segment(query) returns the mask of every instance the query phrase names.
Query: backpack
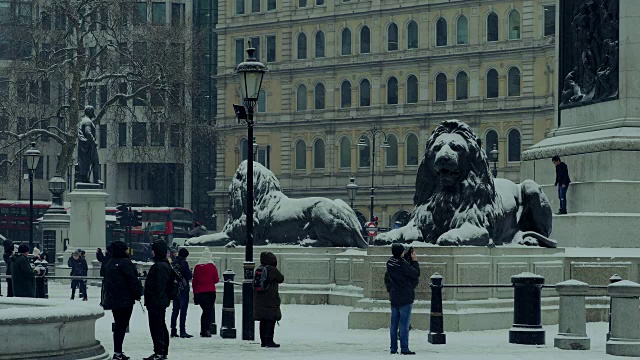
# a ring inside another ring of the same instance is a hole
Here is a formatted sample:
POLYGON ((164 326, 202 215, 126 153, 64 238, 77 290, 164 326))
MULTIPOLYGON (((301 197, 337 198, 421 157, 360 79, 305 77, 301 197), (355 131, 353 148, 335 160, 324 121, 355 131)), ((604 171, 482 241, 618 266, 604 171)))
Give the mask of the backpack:
POLYGON ((270 284, 267 282, 268 274, 267 266, 261 265, 257 267, 254 273, 253 285, 253 289, 257 292, 264 292, 269 288, 270 284))
POLYGON ((170 299, 175 299, 178 295, 180 293, 186 288, 187 288, 188 284, 187 280, 182 276, 180 269, 181 262, 174 262, 171 266, 172 271, 171 272, 171 277, 169 293, 170 299))

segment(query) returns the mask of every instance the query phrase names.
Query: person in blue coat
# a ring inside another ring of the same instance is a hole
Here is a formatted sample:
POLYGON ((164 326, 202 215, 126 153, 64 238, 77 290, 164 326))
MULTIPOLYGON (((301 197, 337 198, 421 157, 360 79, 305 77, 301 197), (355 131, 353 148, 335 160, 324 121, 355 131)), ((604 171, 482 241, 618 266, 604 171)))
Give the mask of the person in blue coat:
MULTIPOLYGON (((81 255, 82 250, 78 249, 68 260, 68 266, 71 270, 70 276, 87 276, 88 272, 88 266, 86 261, 81 255)), ((83 301, 87 301, 86 280, 82 279, 73 279, 71 282, 71 287, 72 291, 71 296, 71 300, 74 300, 76 290, 79 286, 79 294, 83 301)))

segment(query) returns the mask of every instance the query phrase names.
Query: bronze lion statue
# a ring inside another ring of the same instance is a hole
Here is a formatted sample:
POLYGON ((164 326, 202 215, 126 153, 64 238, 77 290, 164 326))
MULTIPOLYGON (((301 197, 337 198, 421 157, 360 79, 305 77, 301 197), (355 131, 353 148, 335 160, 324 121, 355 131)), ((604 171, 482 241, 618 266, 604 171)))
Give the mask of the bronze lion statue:
MULTIPOLYGON (((292 199, 283 194, 279 181, 273 173, 258 162, 253 163, 254 182, 254 245, 275 244, 299 244, 309 246, 368 247, 360 231, 361 226, 354 211, 343 201, 339 199, 334 200, 318 197, 292 199)), ((246 180, 247 162, 243 161, 237 170, 229 188, 230 204, 230 217, 220 233, 191 238, 185 243, 189 245, 222 246, 244 245, 246 240, 246 180)))
POLYGON ((443 121, 433 132, 426 146, 426 151, 418 170, 414 200, 415 207, 409 222, 406 226, 378 235, 374 242, 379 245, 400 242, 423 241, 431 244, 456 246, 461 245, 492 246, 512 243, 556 248, 556 242, 548 238, 552 229, 552 212, 548 200, 538 185, 529 179, 518 185, 506 179, 494 179, 490 172, 488 159, 481 145, 481 141, 466 124, 457 120, 443 121))

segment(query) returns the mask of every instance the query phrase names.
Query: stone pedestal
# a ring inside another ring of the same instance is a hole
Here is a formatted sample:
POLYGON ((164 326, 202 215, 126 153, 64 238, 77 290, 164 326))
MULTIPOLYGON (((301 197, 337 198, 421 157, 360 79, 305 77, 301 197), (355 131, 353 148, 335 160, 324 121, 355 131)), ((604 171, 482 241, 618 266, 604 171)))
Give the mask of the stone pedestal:
POLYGON ((569 280, 556 284, 556 290, 560 296, 559 315, 559 327, 558 334, 554 340, 554 346, 561 349, 570 350, 586 350, 590 349, 590 340, 586 333, 586 308, 585 297, 589 292, 589 284, 575 280, 569 280))
MULTIPOLYGON (((636 55, 640 50, 640 39, 637 35, 640 22, 640 0, 619 0, 619 97, 615 100, 556 111, 556 128, 551 132, 550 137, 533 146, 522 154, 521 179, 534 179, 537 183, 550 185, 543 188, 555 211, 559 205, 557 189, 551 185, 555 183, 555 169, 550 157, 557 155, 567 164, 572 181, 567 194, 568 215, 554 216, 552 237, 558 240, 558 246, 595 247, 640 247, 634 226, 640 219, 640 208, 628 206, 633 195, 640 192, 640 168, 634 165, 640 162, 640 109, 637 105, 640 100, 640 66, 636 55)), ((571 40, 571 35, 560 32, 557 46, 571 40)), ((565 75, 557 71, 556 82, 562 84, 565 75)), ((556 105, 560 101, 556 92, 556 105)))
POLYGON ((78 184, 78 187, 72 192, 68 194, 68 198, 71 203, 71 210, 70 219, 71 223, 70 232, 70 241, 65 259, 76 249, 83 249, 86 253, 87 264, 89 264, 96 259, 96 248, 106 248, 105 206, 108 194, 100 188, 82 188, 82 184, 78 184))
POLYGON ((43 216, 40 222, 42 233, 43 252, 46 250, 49 257, 48 262, 58 264, 57 259, 60 256, 64 255, 64 248, 65 240, 68 240, 70 236, 70 215, 61 207, 52 206, 43 216))
POLYGON ((624 280, 608 285, 608 293, 611 298, 611 336, 606 345, 606 353, 611 355, 640 357, 640 284, 628 280, 624 280))

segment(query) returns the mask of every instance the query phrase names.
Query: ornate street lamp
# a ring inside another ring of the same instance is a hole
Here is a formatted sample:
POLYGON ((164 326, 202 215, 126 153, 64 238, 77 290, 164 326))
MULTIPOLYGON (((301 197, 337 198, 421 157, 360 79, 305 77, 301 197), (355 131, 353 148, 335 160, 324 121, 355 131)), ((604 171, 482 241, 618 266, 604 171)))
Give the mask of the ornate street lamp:
POLYGON ((52 193, 52 205, 49 211, 56 210, 53 212, 58 212, 58 210, 63 209, 63 204, 62 195, 66 189, 67 185, 64 179, 60 175, 57 171, 53 178, 50 179, 48 187, 50 192, 52 193))
MULTIPOLYGON (((374 214, 374 198, 375 196, 374 179, 375 174, 376 138, 379 133, 384 136, 383 141, 380 147, 383 149, 389 148, 390 146, 387 140, 387 135, 383 130, 379 129, 374 125, 372 129, 365 130, 371 134, 372 144, 372 148, 371 177, 370 200, 370 221, 373 222, 375 217, 374 214)), ((366 141, 367 135, 363 134, 356 146, 364 147, 362 146, 368 146, 366 141)))
MULTIPOLYGON (((252 283, 255 264, 253 260, 253 167, 254 154, 252 151, 247 151, 247 176, 246 227, 247 238, 245 250, 244 277, 242 293, 243 305, 243 320, 242 339, 253 341, 255 335, 253 313, 253 290, 252 283)), ((238 117, 239 122, 245 120, 247 127, 247 139, 253 141, 253 149, 257 150, 253 134, 254 121, 253 116, 260 92, 264 74, 269 70, 254 57, 255 50, 249 41, 249 48, 246 49, 248 56, 246 61, 239 64, 236 68, 236 72, 239 78, 239 84, 243 106, 234 105, 234 109, 238 117)))
POLYGON ((346 187, 352 210, 354 207, 354 202, 357 194, 358 188, 359 186, 355 183, 355 179, 351 176, 349 184, 346 185, 346 187))
POLYGON ((24 153, 24 154, 29 172, 30 194, 29 201, 30 199, 29 208, 29 246, 32 251, 34 247, 33 240, 33 187, 34 173, 38 165, 41 156, 41 152, 35 148, 35 142, 31 142, 31 148, 24 153))
POLYGON ((497 144, 493 144, 493 148, 490 152, 491 159, 493 163, 494 167, 492 171, 493 177, 496 178, 497 176, 497 164, 498 160, 499 152, 497 149, 497 144))

